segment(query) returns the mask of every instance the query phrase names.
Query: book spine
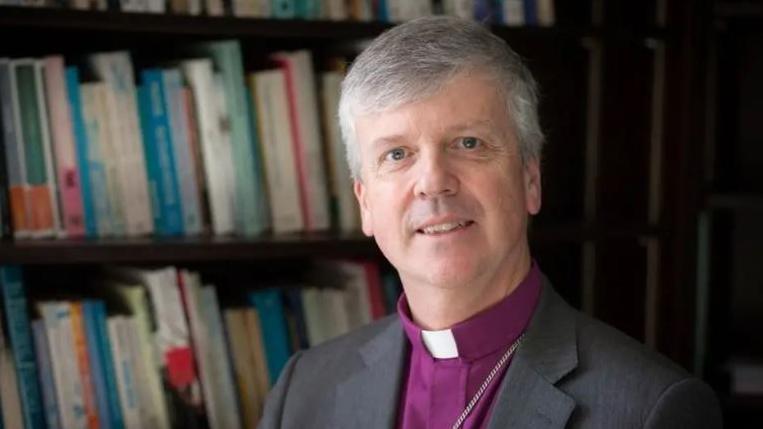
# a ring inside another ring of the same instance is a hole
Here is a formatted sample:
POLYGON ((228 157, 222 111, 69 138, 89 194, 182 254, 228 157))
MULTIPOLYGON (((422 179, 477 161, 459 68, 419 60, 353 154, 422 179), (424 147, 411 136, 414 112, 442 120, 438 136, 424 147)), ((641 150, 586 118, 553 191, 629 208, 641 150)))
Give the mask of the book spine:
POLYGON ((45 325, 43 320, 36 320, 32 322, 32 326, 37 362, 39 366, 39 380, 41 388, 44 408, 44 414, 48 429, 56 429, 61 428, 58 413, 58 407, 56 399, 56 389, 52 366, 50 353, 45 325))
POLYGON ((164 223, 164 212, 160 192, 160 183, 157 182, 160 175, 154 149, 155 145, 153 141, 154 134, 152 127, 152 121, 150 113, 150 101, 147 89, 142 85, 137 88, 139 114, 144 144, 145 162, 146 166, 150 198, 152 209, 154 227, 152 228, 158 233, 162 233, 164 223))
MULTIPOLYGON (((12 238, 13 231, 10 204, 8 172, 7 168, 5 134, 2 121, 3 111, 5 106, 2 100, 3 95, 0 92, 0 238, 12 238)), ((3 76, 0 76, 0 80, 2 80, 3 76)))
POLYGON ((509 26, 523 26, 525 23, 525 13, 524 0, 504 0, 503 11, 504 23, 509 26))
POLYGON ((17 99, 15 79, 15 71, 8 59, 0 59, 0 103, 2 103, 2 130, 4 138, 8 184, 8 191, 11 214, 11 223, 15 238, 23 238, 29 235, 29 225, 27 219, 28 215, 26 211, 25 196, 25 171, 22 136, 18 125, 17 99))
POLYGON ((40 121, 40 107, 38 103, 38 89, 36 82, 34 60, 14 60, 13 66, 16 72, 16 80, 20 122, 18 127, 22 130, 24 149, 24 163, 26 167, 26 178, 28 185, 25 203, 30 216, 32 236, 37 238, 52 236, 54 223, 51 204, 50 191, 45 165, 42 133, 40 121))
POLYGON ((188 134, 189 132, 187 106, 185 102, 180 71, 176 69, 170 69, 162 71, 163 85, 165 91, 166 111, 169 119, 172 148, 174 154, 175 166, 181 199, 180 203, 182 208, 184 233, 188 235, 197 235, 202 231, 202 227, 195 168, 188 134))
POLYGON ((99 425, 91 367, 87 347, 87 340, 84 326, 82 302, 71 302, 71 326, 74 342, 78 373, 82 381, 85 410, 88 428, 93 429, 97 429, 99 425))
POLYGON ((275 383, 283 367, 286 363, 291 353, 289 346, 289 339, 280 291, 276 289, 268 289, 254 292, 249 295, 251 303, 255 306, 260 317, 263 332, 267 332, 264 338, 268 369, 270 382, 275 383))
POLYGON ((104 379, 106 390, 106 397, 108 402, 109 414, 111 418, 111 429, 123 429, 125 425, 120 402, 119 389, 114 358, 108 328, 108 323, 105 305, 103 301, 99 300, 94 302, 92 311, 94 327, 96 331, 96 338, 104 375, 104 379))
POLYGON ((151 136, 147 141, 152 145, 146 145, 146 151, 153 151, 153 158, 155 163, 154 172, 159 174, 152 179, 158 191, 162 214, 162 222, 159 233, 169 236, 183 235, 183 217, 177 175, 175 167, 175 155, 173 148, 171 130, 167 110, 167 106, 161 70, 155 69, 147 69, 141 73, 146 98, 149 123, 147 129, 151 136))
POLYGON ((35 78, 35 82, 37 89, 37 103, 39 107, 39 118, 40 130, 42 139, 43 157, 47 181, 49 201, 52 212, 52 226, 53 234, 58 237, 66 237, 66 232, 62 225, 63 225, 60 200, 58 190, 56 167, 56 162, 53 155, 50 133, 49 117, 46 102, 46 91, 44 77, 44 63, 41 59, 34 62, 35 78))
POLYGON ((153 233, 153 227, 144 152, 137 107, 134 73, 129 53, 122 51, 117 52, 94 54, 88 58, 97 77, 111 88, 113 102, 110 106, 112 118, 120 118, 115 121, 115 132, 119 139, 116 147, 121 157, 120 172, 123 184, 126 185, 124 199, 128 202, 125 214, 125 228, 127 235, 133 236, 153 233))
POLYGON ((266 230, 271 227, 270 212, 265 175, 265 168, 262 157, 262 144, 259 132, 256 107, 252 91, 246 88, 246 100, 250 114, 249 121, 249 127, 252 140, 253 167, 255 171, 254 178, 255 181, 257 214, 261 229, 266 230))
POLYGON ((31 329, 27 313, 27 302, 20 268, 16 266, 1 266, 0 271, 0 288, 2 288, 3 308, 5 315, 18 378, 18 384, 24 419, 24 427, 28 429, 41 429, 45 427, 44 414, 39 386, 31 329))
POLYGON ((282 70, 256 72, 251 77, 251 87, 254 92, 257 103, 258 121, 260 132, 260 138, 270 199, 271 222, 275 233, 285 233, 303 230, 304 222, 300 204, 300 194, 295 157, 292 144, 284 74, 282 70))
POLYGON ((295 17, 296 13, 296 4, 297 0, 272 0, 271 7, 271 16, 275 18, 282 19, 291 19, 295 17))
POLYGON ((257 395, 255 381, 253 357, 246 333, 245 309, 229 309, 224 311, 225 331, 233 366, 243 420, 243 427, 250 429, 255 429, 260 416, 257 406, 257 395))
POLYGON ((84 231, 87 237, 93 237, 97 236, 97 229, 96 218, 91 189, 91 182, 89 170, 88 152, 89 154, 87 135, 82 109, 81 93, 79 83, 79 73, 77 67, 67 67, 65 71, 66 84, 71 122, 74 134, 75 149, 82 203, 84 223, 84 231))
POLYGON ((213 232, 218 235, 226 234, 232 232, 234 228, 233 203, 233 192, 226 178, 232 168, 232 161, 229 156, 229 152, 225 150, 220 133, 218 111, 216 105, 216 93, 211 60, 192 60, 184 62, 182 66, 183 72, 192 89, 199 126, 200 138, 210 213, 213 232))
POLYGON ((184 112, 186 116, 186 121, 189 149, 192 156, 193 170, 195 174, 195 178, 201 228, 202 233, 210 230, 211 226, 211 218, 207 185, 205 179, 205 165, 204 165, 199 132, 199 123, 195 108, 194 97, 193 92, 190 87, 184 87, 182 91, 183 95, 184 112))
POLYGON ((58 190, 60 197, 64 222, 64 226, 69 237, 82 237, 85 233, 84 211, 82 199, 81 182, 77 162, 74 139, 72 115, 70 113, 65 74, 63 56, 51 56, 44 59, 45 81, 48 111, 50 116, 51 133, 57 168, 58 190))
POLYGON ((371 310, 371 315, 374 320, 378 320, 386 315, 386 313, 380 275, 378 266, 372 262, 364 262, 362 263, 365 273, 371 310))
POLYGON ((139 429, 142 427, 138 395, 135 380, 134 367, 129 350, 131 345, 128 337, 129 333, 124 327, 125 316, 115 316, 108 318, 107 322, 109 337, 109 341, 111 345, 119 393, 119 397, 125 425, 126 429, 139 429))
POLYGON ((86 300, 81 303, 83 321, 87 355, 90 369, 90 379, 92 384, 98 421, 101 428, 106 428, 110 429, 112 420, 108 403, 108 393, 100 350, 101 346, 99 340, 96 326, 97 322, 95 314, 94 301, 86 300))
POLYGON ((102 83, 87 83, 80 85, 83 117, 83 122, 85 127, 87 144, 87 156, 88 174, 90 181, 97 236, 102 237, 110 236, 114 234, 112 207, 109 196, 108 175, 103 159, 102 142, 102 134, 100 130, 99 111, 100 107, 99 98, 99 92, 104 89, 102 83))
POLYGON ((537 1, 539 0, 523 0, 524 14, 525 21, 525 25, 532 26, 538 26, 537 1))

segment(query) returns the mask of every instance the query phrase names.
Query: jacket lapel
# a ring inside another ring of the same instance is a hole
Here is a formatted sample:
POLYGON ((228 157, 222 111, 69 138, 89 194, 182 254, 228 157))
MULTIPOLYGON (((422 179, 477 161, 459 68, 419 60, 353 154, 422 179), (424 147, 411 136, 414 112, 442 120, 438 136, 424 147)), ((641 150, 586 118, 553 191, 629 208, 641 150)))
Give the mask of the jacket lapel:
POLYGON ((563 428, 575 407, 575 400, 553 385, 577 366, 577 344, 574 313, 555 292, 545 277, 539 303, 522 344, 518 349, 502 381, 494 406, 488 429, 507 428, 563 428))
POLYGON ((406 344, 403 331, 399 321, 395 320, 386 329, 359 349, 361 363, 358 369, 336 387, 336 398, 334 420, 336 428, 394 428, 399 402, 400 386, 405 365, 406 344))

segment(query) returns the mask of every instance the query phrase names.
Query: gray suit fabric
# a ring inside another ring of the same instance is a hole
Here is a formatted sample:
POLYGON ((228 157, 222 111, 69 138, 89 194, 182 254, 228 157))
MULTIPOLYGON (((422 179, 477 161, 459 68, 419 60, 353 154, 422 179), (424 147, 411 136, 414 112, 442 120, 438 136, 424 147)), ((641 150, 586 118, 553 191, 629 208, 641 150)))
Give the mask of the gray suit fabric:
MULTIPOLYGON (((540 299, 525 336, 502 380, 487 428, 718 428, 722 426, 720 409, 716 397, 710 388, 668 360, 618 331, 575 310, 562 300, 545 278, 540 299)), ((396 424, 401 384, 406 369, 407 341, 397 316, 393 315, 349 334, 293 356, 284 369, 276 385, 268 396, 259 429, 346 428, 394 428, 396 424)))

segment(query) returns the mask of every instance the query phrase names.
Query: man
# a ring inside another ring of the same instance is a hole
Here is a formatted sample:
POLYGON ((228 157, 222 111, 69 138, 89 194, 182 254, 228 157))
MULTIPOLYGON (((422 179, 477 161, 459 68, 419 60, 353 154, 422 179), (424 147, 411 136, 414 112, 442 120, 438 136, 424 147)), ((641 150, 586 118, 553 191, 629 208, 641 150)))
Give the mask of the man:
POLYGON ((268 399, 261 428, 527 428, 720 427, 720 412, 712 391, 700 381, 630 338, 570 308, 555 292, 530 255, 527 238, 528 218, 541 208, 540 152, 544 137, 538 126, 536 83, 519 58, 504 42, 476 23, 435 16, 403 24, 381 35, 357 58, 344 81, 339 115, 365 234, 373 236, 383 253, 397 269, 404 287, 397 314, 291 358, 268 399))

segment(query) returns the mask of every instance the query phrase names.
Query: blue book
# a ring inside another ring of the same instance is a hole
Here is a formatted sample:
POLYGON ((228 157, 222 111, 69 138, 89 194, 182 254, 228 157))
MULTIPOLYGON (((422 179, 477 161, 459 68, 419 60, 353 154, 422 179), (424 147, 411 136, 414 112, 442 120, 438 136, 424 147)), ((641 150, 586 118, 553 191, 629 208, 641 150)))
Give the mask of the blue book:
POLYGON ((94 301, 90 300, 85 300, 82 304, 82 308, 84 327, 87 343, 87 350, 96 402, 96 406, 100 427, 106 429, 111 429, 111 421, 110 410, 108 404, 108 391, 106 386, 104 370, 104 365, 100 351, 101 344, 99 342, 96 324, 98 323, 95 317, 94 310, 94 301))
POLYGON ((376 19, 381 22, 388 23, 389 21, 389 12, 387 2, 387 0, 378 0, 376 6, 376 19))
POLYGON ((295 9, 295 16, 302 19, 309 20, 314 20, 320 18, 320 9, 321 5, 319 0, 296 0, 295 9))
POLYGON ((47 334, 43 320, 34 320, 32 324, 37 360, 39 367, 39 379, 42 390, 42 397, 45 410, 45 417, 48 429, 57 429, 61 427, 58 412, 58 406, 56 396, 56 387, 53 372, 47 334))
POLYGON ((537 0, 524 0, 525 25, 530 26, 538 26, 537 9, 537 0))
POLYGON ((88 163, 88 140, 82 110, 82 106, 79 82, 79 73, 76 67, 71 66, 66 68, 66 83, 69 100, 71 118, 73 129, 76 151, 77 163, 81 180, 80 184, 83 203, 85 228, 87 237, 97 237, 97 226, 95 218, 95 207, 94 207, 88 163))
POLYGON ((44 413, 40 389, 38 383, 38 376, 30 323, 27 312, 27 304, 22 277, 21 269, 17 266, 0 266, 0 287, 2 294, 3 306, 18 377, 19 395, 21 399, 23 415, 26 429, 45 429, 44 413))
POLYGON ((106 308, 104 302, 100 300, 97 300, 92 303, 91 308, 98 345, 107 394, 110 422, 112 429, 124 429, 124 421, 119 400, 119 395, 117 381, 108 333, 106 308))
POLYGON ((307 328, 303 309, 302 298, 302 288, 290 287, 292 288, 285 289, 284 293, 286 300, 286 304, 289 314, 293 316, 297 336, 296 341, 300 349, 306 349, 310 347, 309 341, 307 333, 307 328))
POLYGON ((274 18, 287 19, 293 19, 296 15, 296 2, 299 0, 272 0, 271 7, 271 13, 274 18))
POLYGON ((142 71, 141 76, 143 85, 139 92, 143 135, 149 184, 152 194, 152 202, 157 203, 154 207, 155 230, 161 235, 170 236, 183 235, 183 215, 174 153, 172 145, 171 127, 168 114, 162 73, 161 69, 147 69, 142 71))
POLYGON ((268 371, 271 385, 275 384, 291 353, 289 345, 289 336, 280 289, 265 289, 249 293, 250 301, 256 308, 260 317, 268 371))

